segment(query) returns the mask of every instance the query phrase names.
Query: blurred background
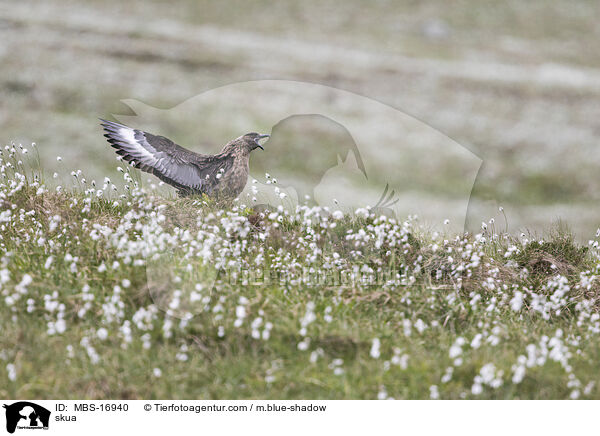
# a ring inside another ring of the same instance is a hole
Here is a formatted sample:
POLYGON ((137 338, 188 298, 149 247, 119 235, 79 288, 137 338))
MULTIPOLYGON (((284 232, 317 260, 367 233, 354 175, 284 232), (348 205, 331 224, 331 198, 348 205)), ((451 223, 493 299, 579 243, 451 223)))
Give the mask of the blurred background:
MULTIPOLYGON (((419 213, 438 225, 445 217, 459 221, 465 207, 467 229, 476 230, 493 216, 501 229, 506 224, 498 209, 501 205, 508 218, 509 230, 541 232, 560 219, 566 222, 581 240, 588 240, 600 225, 600 53, 597 43, 600 38, 600 3, 594 0, 560 1, 537 0, 521 1, 344 1, 320 0, 264 2, 179 0, 174 2, 147 1, 0 1, 0 143, 37 143, 45 171, 66 173, 80 168, 89 179, 117 175, 114 155, 102 137, 97 118, 136 114, 120 100, 131 99, 164 111, 210 89, 248 80, 281 79, 312 82, 366 96, 415 118, 415 129, 425 133, 407 138, 416 149, 436 130, 448 138, 439 148, 448 151, 447 144, 460 144, 469 156, 467 164, 451 150, 450 157, 433 151, 431 161, 414 164, 398 163, 398 195, 405 205, 420 200, 419 213), (470 201, 462 198, 470 179, 475 181, 470 201)), ((309 142, 322 151, 324 159, 335 161, 329 150, 341 143, 353 143, 345 127, 315 116, 282 121, 274 130, 268 160, 253 156, 252 164, 257 174, 275 166, 290 172, 313 166, 294 164, 295 154, 285 153, 309 142)), ((137 127, 168 136, 197 151, 218 152, 225 138, 237 137, 247 125, 205 113, 193 114, 199 121, 186 130, 149 115, 137 127)), ((274 96, 244 107, 262 129, 260 111, 278 100, 274 96)), ((370 171, 375 191, 380 192, 387 179, 370 171)), ((303 160, 320 158, 314 150, 303 160)))

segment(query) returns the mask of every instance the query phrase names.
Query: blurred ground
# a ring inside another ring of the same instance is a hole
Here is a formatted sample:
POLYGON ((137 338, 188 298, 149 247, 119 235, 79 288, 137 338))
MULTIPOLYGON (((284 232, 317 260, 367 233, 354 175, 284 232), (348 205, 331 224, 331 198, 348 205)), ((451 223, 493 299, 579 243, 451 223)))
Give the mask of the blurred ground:
MULTIPOLYGON (((468 226, 477 229, 482 220, 498 215, 498 206, 504 206, 511 230, 541 230, 560 217, 569 224, 581 240, 591 237, 598 225, 600 190, 598 138, 600 134, 600 53, 598 47, 600 2, 582 0, 571 2, 536 0, 525 2, 459 1, 451 2, 335 1, 217 2, 184 0, 176 2, 95 0, 85 1, 0 1, 0 142, 39 143, 44 167, 51 173, 57 168, 56 155, 64 156, 63 169, 81 168, 90 178, 116 172, 114 157, 100 135, 97 118, 130 111, 120 99, 137 99, 153 107, 170 108, 201 92, 235 82, 260 79, 287 79, 320 83, 373 98, 413 116, 468 148, 483 160, 469 208, 468 226)), ((433 217, 452 216, 453 193, 426 188, 433 217)), ((221 143, 208 131, 205 138, 175 137, 191 147, 203 141, 208 150, 216 151, 221 143)), ((435 178, 456 177, 451 168, 426 168, 435 178)), ((328 128, 314 128, 315 138, 330 136, 328 128)), ((248 109, 259 113, 268 100, 248 109)), ((405 195, 419 195, 418 184, 405 195)), ((296 135, 293 124, 289 126, 289 137, 296 135)), ((169 134, 166 126, 156 133, 169 134)))

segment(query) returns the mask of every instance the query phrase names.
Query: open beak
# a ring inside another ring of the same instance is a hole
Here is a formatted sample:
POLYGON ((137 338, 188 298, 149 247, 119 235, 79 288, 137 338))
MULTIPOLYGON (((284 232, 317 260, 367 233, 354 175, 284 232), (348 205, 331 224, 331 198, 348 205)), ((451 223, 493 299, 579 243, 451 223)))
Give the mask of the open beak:
POLYGON ((256 139, 255 141, 256 145, 264 151, 264 148, 260 145, 259 141, 262 139, 268 138, 271 136, 268 134, 260 134, 256 139))

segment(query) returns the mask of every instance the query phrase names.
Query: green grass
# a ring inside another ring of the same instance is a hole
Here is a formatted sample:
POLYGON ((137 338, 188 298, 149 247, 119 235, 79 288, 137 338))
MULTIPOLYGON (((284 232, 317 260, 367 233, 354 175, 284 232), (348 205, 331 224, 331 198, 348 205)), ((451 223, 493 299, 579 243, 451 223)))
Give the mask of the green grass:
MULTIPOLYGON (((216 110, 202 106, 182 114, 166 110, 211 88, 254 79, 287 79, 328 85, 379 100, 411 115, 472 150, 485 161, 474 188, 468 220, 474 231, 480 224, 479 216, 491 217, 499 205, 510 211, 512 228, 541 229, 558 214, 568 219, 578 237, 595 232, 599 188, 597 175, 597 79, 600 51, 596 50, 598 1, 559 2, 541 0, 500 2, 463 0, 451 3, 436 1, 379 2, 369 9, 357 0, 341 3, 333 1, 230 2, 226 5, 207 1, 177 0, 177 7, 164 2, 133 0, 126 4, 112 0, 47 0, 43 13, 30 13, 38 4, 29 0, 5 5, 0 35, 7 49, 0 67, 0 127, 4 141, 39 142, 42 160, 50 173, 62 167, 54 160, 58 153, 70 168, 83 168, 91 179, 114 171, 114 156, 104 140, 96 118, 120 114, 135 115, 120 99, 133 99, 162 110, 151 116, 138 112, 138 118, 128 120, 132 126, 166 136, 198 152, 216 152, 227 141, 246 132, 243 122, 249 114, 259 129, 264 106, 289 104, 295 97, 284 94, 266 97, 253 110, 244 111, 242 119, 216 115, 216 110), (436 37, 429 32, 433 22, 444 31, 436 37), (498 201, 485 210, 486 200, 498 201), (270 55, 255 56, 257 49, 270 55), (367 57, 374 62, 356 62, 367 57)), ((251 161, 256 176, 271 171, 312 181, 320 176, 309 171, 331 160, 328 145, 346 141, 333 122, 302 124, 299 117, 282 123, 268 145, 277 145, 251 161), (290 157, 290 151, 301 152, 310 144, 310 153, 301 161, 290 157)), ((413 191, 422 198, 431 196, 440 201, 454 199, 465 181, 465 169, 453 159, 446 160, 429 151, 392 160, 398 168, 388 166, 390 160, 375 157, 368 183, 413 191), (387 175, 397 175, 393 183, 387 175)), ((386 121, 365 116, 363 129, 375 129, 386 121)), ((432 205, 428 210, 438 221, 451 216, 434 216, 438 208, 432 205)), ((416 136, 414 145, 420 151, 421 140, 416 136)))
POLYGON ((436 388, 440 398, 528 399, 599 398, 597 361, 600 354, 597 275, 599 260, 596 246, 580 246, 561 228, 543 238, 515 238, 489 227, 477 235, 447 235, 423 231, 415 221, 401 222, 366 214, 337 219, 318 209, 301 209, 295 214, 260 215, 248 208, 217 204, 206 198, 171 199, 139 191, 132 181, 127 195, 110 197, 108 187, 100 197, 83 189, 40 190, 40 183, 24 168, 9 168, 5 151, 0 232, 0 396, 16 398, 279 398, 369 399, 389 397, 407 399, 429 398, 436 388), (389 278, 397 274, 395 282, 348 280, 354 270, 389 278), (232 271, 252 272, 259 266, 270 279, 255 275, 234 277, 232 271), (17 190, 15 171, 29 176, 17 190), (65 329, 51 330, 62 318, 65 329), (512 380, 521 365, 525 375, 512 380))

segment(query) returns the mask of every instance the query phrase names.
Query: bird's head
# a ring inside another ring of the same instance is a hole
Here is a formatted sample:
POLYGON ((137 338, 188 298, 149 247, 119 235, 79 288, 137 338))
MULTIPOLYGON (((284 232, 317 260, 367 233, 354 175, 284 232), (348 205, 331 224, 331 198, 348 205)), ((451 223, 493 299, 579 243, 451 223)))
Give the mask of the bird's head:
POLYGON ((257 148, 264 149, 260 143, 260 140, 271 137, 267 134, 261 134, 254 132, 244 134, 241 138, 244 144, 248 149, 249 152, 257 148))

